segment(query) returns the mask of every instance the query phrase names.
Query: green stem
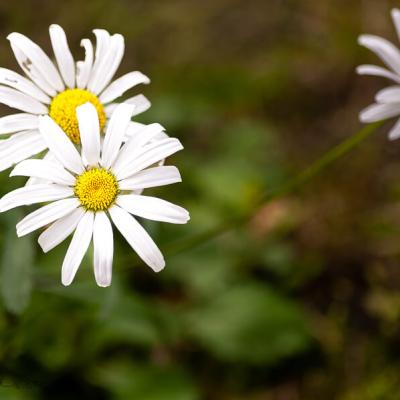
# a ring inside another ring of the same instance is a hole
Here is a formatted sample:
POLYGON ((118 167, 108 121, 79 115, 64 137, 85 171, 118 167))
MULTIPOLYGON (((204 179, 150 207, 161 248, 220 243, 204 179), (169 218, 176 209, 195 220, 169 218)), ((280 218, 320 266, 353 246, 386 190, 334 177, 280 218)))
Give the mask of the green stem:
POLYGON ((294 177, 275 189, 267 190, 253 206, 247 211, 203 232, 186 238, 181 239, 164 246, 163 251, 170 256, 197 246, 214 238, 228 231, 240 226, 250 219, 265 203, 278 199, 294 192, 299 189, 306 183, 322 172, 340 158, 355 148, 375 132, 378 128, 382 126, 384 122, 378 122, 366 126, 359 131, 332 148, 321 157, 294 177))

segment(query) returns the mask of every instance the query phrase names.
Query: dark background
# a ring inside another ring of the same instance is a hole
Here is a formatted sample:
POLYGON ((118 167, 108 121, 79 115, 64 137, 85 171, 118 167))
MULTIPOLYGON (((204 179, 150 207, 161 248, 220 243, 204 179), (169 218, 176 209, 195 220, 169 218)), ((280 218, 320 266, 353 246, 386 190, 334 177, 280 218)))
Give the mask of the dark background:
MULTIPOLYGON (((400 182, 400 144, 386 140, 387 125, 298 192, 254 209, 254 203, 266 189, 276 188, 335 145, 361 128, 357 112, 372 102, 374 93, 388 83, 379 78, 359 77, 353 72, 358 63, 379 63, 375 56, 357 46, 357 35, 368 32, 397 41, 389 12, 395 1, 371 0, 263 0, 71 1, 19 1, 0 2, 0 65, 18 70, 6 37, 12 30, 26 34, 51 54, 48 25, 59 22, 65 29, 76 60, 84 58, 79 39, 92 36, 91 29, 99 27, 125 35, 126 53, 117 76, 136 68, 153 79, 149 87, 138 88, 152 101, 153 107, 137 120, 163 123, 170 135, 179 137, 186 149, 168 161, 181 169, 184 183, 147 192, 177 203, 191 210, 191 223, 181 226, 143 222, 167 255, 167 268, 156 275, 141 262, 117 233, 112 287, 107 289, 97 288, 91 271, 92 253, 88 253, 72 286, 64 289, 60 282, 60 268, 69 241, 43 256, 33 234, 17 241, 14 223, 29 212, 28 208, 0 215, 1 272, 0 339, 0 400, 48 399, 235 400, 330 400, 396 400, 400 398, 400 182), (182 240, 255 209, 247 222, 197 246, 178 247, 182 240)), ((1 195, 23 184, 23 180, 8 177, 7 171, 0 174, 1 195)))

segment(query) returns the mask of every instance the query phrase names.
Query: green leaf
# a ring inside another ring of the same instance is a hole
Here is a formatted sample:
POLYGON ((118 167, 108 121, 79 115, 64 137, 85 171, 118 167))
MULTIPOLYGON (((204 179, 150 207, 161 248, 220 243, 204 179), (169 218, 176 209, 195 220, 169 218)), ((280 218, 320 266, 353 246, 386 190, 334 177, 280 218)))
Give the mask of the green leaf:
POLYGON ((0 398, 3 400, 27 400, 32 399, 31 394, 27 393, 26 389, 21 388, 19 384, 11 380, 9 380, 4 378, 0 378, 0 398))
POLYGON ((118 360, 96 367, 91 373, 91 380, 100 386, 107 388, 112 394, 111 398, 116 400, 135 399, 158 400, 195 400, 199 399, 197 391, 190 379, 182 370, 174 367, 164 367, 147 364, 140 364, 132 363, 127 360, 118 360))
POLYGON ((234 263, 234 257, 222 252, 216 247, 214 243, 207 243, 189 251, 178 254, 173 258, 173 267, 166 269, 162 276, 171 280, 180 282, 189 298, 194 298, 198 297, 209 298, 217 294, 226 289, 235 276, 234 263))
POLYGON ((32 267, 34 259, 34 254, 32 238, 28 236, 19 239, 16 235, 15 228, 15 223, 23 217, 22 212, 18 210, 7 214, 7 226, 5 230, 5 235, 3 245, 3 253, 1 265, 1 279, 0 283, 1 295, 7 310, 15 314, 20 314, 26 308, 29 303, 32 289, 32 267))
POLYGON ((110 342, 126 342, 146 347, 159 343, 163 339, 163 334, 158 326, 159 317, 157 307, 149 300, 133 292, 128 292, 124 290, 116 276, 113 280, 112 286, 106 289, 97 287, 91 275, 90 280, 85 282, 74 282, 74 284, 68 287, 56 286, 50 289, 45 289, 44 293, 55 294, 69 300, 78 301, 86 305, 93 305, 92 313, 97 309, 96 319, 98 326, 95 330, 95 334, 91 339, 91 349, 94 350, 110 342))
POLYGON ((256 364, 266 363, 271 364, 287 357, 294 356, 306 350, 311 342, 311 337, 308 331, 306 318, 303 312, 290 301, 267 287, 256 284, 246 284, 243 286, 235 287, 221 294, 206 305, 194 311, 190 311, 187 318, 188 325, 192 336, 217 357, 226 361, 256 364))

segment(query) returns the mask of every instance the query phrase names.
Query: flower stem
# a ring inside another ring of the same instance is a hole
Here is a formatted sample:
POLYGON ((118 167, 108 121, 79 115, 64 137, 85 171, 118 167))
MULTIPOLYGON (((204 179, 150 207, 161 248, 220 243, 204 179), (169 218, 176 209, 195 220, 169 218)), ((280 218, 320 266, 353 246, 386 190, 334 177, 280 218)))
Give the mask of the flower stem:
POLYGON ((382 126, 384 122, 376 122, 365 127, 329 150, 321 157, 298 174, 275 189, 265 191, 255 203, 246 211, 232 218, 225 221, 218 225, 198 234, 194 235, 169 243, 163 247, 163 252, 170 256, 197 246, 219 236, 226 232, 239 227, 250 219, 258 211, 260 207, 271 201, 281 198, 300 189, 303 185, 321 173, 336 161, 348 153, 355 148, 375 132, 378 128, 382 126))

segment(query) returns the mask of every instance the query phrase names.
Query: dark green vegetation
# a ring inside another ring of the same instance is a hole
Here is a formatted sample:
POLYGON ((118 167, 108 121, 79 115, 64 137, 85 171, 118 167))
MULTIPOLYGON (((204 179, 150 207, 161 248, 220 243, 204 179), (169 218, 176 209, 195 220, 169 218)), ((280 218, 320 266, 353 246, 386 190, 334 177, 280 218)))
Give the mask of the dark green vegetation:
MULTIPOLYGON (((139 88, 154 104, 139 120, 162 123, 171 135, 180 137, 186 149, 169 161, 181 169, 184 183, 147 192, 175 202, 189 209, 193 220, 186 226, 146 223, 147 228, 167 255, 167 268, 158 275, 142 264, 116 232, 113 286, 107 290, 96 287, 91 269, 92 255, 88 254, 71 288, 61 287, 60 270, 67 242, 44 256, 36 243, 37 233, 17 241, 14 225, 30 208, 0 215, 1 274, 0 337, 0 400, 50 399, 143 400, 398 400, 400 396, 400 142, 388 143, 384 128, 296 193, 263 205, 246 223, 198 246, 183 246, 181 241, 251 211, 263 192, 278 187, 332 147, 361 128, 356 115, 386 82, 377 78, 358 77, 353 73, 356 64, 376 62, 376 58, 356 45, 357 34, 365 31, 396 39, 389 17, 390 1, 245 0, 89 1, 21 1, 0 2, 0 64, 17 69, 5 36, 11 31, 24 32, 49 51, 48 24, 58 22, 66 29, 74 55, 83 54, 78 42, 96 26, 122 33, 126 39, 126 55, 119 75, 135 68, 151 76, 152 86, 139 88)), ((1 195, 24 182, 0 173, 1 195)))

